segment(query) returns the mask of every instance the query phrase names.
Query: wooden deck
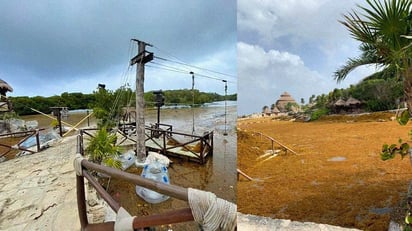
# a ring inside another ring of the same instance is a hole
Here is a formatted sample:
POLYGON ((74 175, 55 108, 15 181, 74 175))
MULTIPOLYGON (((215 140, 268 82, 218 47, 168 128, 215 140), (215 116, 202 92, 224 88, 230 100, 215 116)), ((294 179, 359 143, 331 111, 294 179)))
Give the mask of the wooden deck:
MULTIPOLYGON (((206 162, 208 156, 213 156, 213 131, 200 136, 172 131, 172 125, 160 124, 150 127, 146 126, 146 138, 145 143, 147 151, 151 151, 163 154, 170 157, 174 157, 184 159, 202 164, 206 162)), ((117 131, 118 136, 117 145, 128 146, 136 144, 136 137, 133 131, 135 128, 133 124, 127 124, 129 125, 120 127, 117 131)), ((83 129, 80 133, 83 140, 83 135, 93 136, 91 131, 96 129, 83 129)), ((81 146, 83 149, 83 141, 81 142, 81 146)))

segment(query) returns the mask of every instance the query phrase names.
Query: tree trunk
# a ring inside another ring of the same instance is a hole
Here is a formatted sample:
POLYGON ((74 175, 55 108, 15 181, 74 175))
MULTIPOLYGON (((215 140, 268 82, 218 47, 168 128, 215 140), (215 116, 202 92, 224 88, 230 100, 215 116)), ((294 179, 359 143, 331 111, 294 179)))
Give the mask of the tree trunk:
MULTIPOLYGON (((407 64, 403 72, 404 82, 404 95, 407 106, 407 109, 409 113, 409 116, 412 117, 412 72, 412 68, 411 66, 407 64)), ((412 149, 409 149, 409 156, 411 165, 412 167, 412 149)))
POLYGON ((410 117, 412 117, 412 67, 409 65, 404 65, 406 66, 404 70, 403 71, 403 78, 404 78, 403 82, 404 86, 403 87, 404 91, 404 95, 410 117))

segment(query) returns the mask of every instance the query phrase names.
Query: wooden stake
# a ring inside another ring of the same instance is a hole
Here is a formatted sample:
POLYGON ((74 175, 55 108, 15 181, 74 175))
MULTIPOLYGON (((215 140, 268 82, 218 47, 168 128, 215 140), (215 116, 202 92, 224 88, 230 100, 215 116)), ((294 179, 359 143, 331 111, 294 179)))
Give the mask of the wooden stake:
POLYGON ((253 178, 252 178, 245 173, 243 172, 239 169, 237 169, 238 176, 240 174, 241 175, 248 179, 248 180, 253 181, 253 178))

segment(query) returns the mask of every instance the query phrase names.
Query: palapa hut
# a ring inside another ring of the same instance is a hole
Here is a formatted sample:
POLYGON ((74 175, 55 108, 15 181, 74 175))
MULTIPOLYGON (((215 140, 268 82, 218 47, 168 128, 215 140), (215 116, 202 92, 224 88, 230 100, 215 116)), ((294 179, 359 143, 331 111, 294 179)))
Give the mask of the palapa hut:
POLYGON ((12 110, 12 106, 11 102, 7 99, 6 94, 8 91, 13 92, 13 88, 6 82, 4 80, 0 79, 0 112, 5 112, 10 111, 12 110))
POLYGON ((288 112, 286 108, 286 105, 289 103, 297 104, 296 102, 291 96, 288 92, 284 92, 284 93, 280 95, 280 97, 276 102, 275 104, 279 111, 283 113, 284 112, 288 112))
POLYGON ((362 109, 362 102, 352 97, 349 97, 349 99, 345 101, 346 100, 341 99, 337 100, 333 105, 335 113, 357 113, 361 111, 362 109))
POLYGON ((280 110, 275 106, 272 110, 272 112, 274 115, 278 115, 280 112, 280 110))
POLYGON ((0 79, 0 93, 2 96, 6 96, 6 92, 8 91, 13 92, 13 88, 6 82, 4 80, 0 79))
POLYGON ((271 115, 271 112, 269 107, 265 106, 263 109, 263 112, 262 110, 263 115, 269 115, 267 116, 271 115))
POLYGON ((352 97, 348 97, 350 98, 346 101, 346 107, 347 107, 349 112, 360 112, 362 103, 358 100, 352 97))
POLYGON ((345 107, 346 107, 346 103, 345 100, 344 100, 340 98, 340 99, 336 101, 333 105, 335 112, 335 113, 339 113, 346 112, 345 107))

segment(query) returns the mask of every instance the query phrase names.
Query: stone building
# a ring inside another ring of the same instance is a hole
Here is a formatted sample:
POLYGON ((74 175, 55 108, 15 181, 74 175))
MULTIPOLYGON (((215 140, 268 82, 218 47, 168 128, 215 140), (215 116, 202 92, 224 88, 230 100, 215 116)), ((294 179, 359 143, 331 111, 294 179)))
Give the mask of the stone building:
MULTIPOLYGON (((296 101, 293 98, 288 92, 285 92, 279 96, 281 97, 276 101, 275 105, 279 112, 283 113, 288 112, 287 107, 288 103, 291 103, 295 105, 298 105, 296 101)), ((296 108, 295 108, 296 110, 298 109, 296 108)))

